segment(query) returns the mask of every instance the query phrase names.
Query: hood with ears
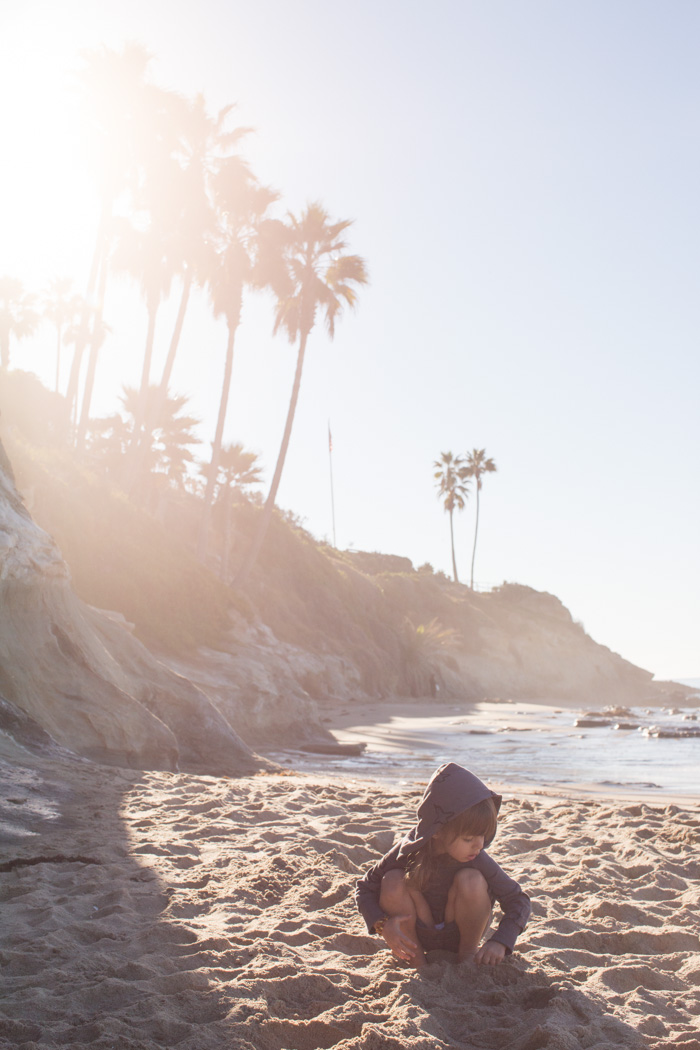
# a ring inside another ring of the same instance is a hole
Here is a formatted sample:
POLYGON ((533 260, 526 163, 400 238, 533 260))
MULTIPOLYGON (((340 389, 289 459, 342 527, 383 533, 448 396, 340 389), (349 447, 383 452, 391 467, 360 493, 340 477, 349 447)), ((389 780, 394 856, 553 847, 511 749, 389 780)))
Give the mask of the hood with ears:
MULTIPOLYGON (((474 805, 488 798, 493 799, 497 814, 501 805, 502 797, 489 789, 482 781, 467 769, 454 763, 447 763, 438 768, 429 782, 417 810, 418 821, 414 827, 402 840, 398 856, 401 857, 416 851, 426 844, 437 831, 449 821, 474 805)), ((483 844, 488 847, 494 836, 483 844)))

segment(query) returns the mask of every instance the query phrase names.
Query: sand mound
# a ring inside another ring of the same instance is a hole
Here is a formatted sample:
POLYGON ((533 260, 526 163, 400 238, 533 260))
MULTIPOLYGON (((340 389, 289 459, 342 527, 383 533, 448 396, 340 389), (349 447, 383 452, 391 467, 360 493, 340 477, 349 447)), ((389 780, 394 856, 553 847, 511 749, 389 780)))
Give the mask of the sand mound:
POLYGON ((496 855, 533 895, 534 916, 517 954, 497 969, 479 969, 438 956, 421 978, 395 962, 377 939, 367 936, 351 899, 356 874, 386 848, 413 806, 419 788, 389 792, 373 784, 267 774, 237 781, 171 773, 144 773, 50 763, 40 766, 3 765, 2 854, 0 861, 2 1000, 0 1004, 0 1046, 30 1048, 232 1050, 406 1050, 473 1048, 519 1050, 631 1047, 700 1049, 699 814, 668 807, 544 799, 507 801, 496 855))

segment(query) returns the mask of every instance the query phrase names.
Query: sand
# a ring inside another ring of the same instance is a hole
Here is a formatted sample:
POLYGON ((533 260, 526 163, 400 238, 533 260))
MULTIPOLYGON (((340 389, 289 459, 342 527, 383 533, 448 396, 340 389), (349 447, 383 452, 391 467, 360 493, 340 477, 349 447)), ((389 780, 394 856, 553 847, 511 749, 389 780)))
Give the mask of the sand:
POLYGON ((397 786, 308 775, 264 775, 238 780, 110 769, 77 762, 41 762, 7 745, 1 766, 0 893, 2 897, 0 1047, 135 1050, 177 1047, 181 1050, 317 1050, 425 1050, 467 1048, 521 1050, 630 1047, 700 1049, 700 852, 699 807, 549 796, 505 798, 502 824, 492 853, 533 897, 533 917, 512 958, 493 970, 436 957, 421 976, 394 961, 381 941, 367 935, 353 903, 353 886, 359 872, 388 848, 396 830, 406 826, 422 785, 397 786))

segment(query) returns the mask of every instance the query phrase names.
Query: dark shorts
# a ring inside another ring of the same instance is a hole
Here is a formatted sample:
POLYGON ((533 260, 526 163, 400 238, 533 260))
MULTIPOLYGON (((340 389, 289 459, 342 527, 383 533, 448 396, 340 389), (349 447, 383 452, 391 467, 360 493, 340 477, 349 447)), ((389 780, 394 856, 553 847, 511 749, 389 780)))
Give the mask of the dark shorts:
POLYGON ((416 934, 424 951, 442 950, 457 953, 459 948, 459 930, 456 922, 452 921, 442 924, 438 927, 429 927, 418 918, 416 925, 416 934))

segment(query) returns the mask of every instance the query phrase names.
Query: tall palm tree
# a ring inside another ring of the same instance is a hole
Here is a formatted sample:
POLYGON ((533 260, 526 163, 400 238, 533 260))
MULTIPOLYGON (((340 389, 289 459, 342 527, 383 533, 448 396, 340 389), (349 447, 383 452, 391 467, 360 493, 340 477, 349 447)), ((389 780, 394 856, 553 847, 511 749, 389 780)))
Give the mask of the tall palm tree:
POLYGON ((162 396, 167 392, 193 283, 206 267, 207 247, 215 233, 216 215, 212 183, 221 170, 223 162, 234 153, 240 141, 251 129, 243 127, 227 129, 227 122, 234 107, 230 105, 224 107, 213 117, 207 113, 204 97, 200 93, 183 109, 178 122, 178 141, 173 152, 178 165, 170 180, 171 211, 178 217, 175 224, 176 244, 174 255, 182 282, 180 304, 160 384, 162 396))
POLYGON ((137 229, 125 219, 119 224, 112 265, 115 272, 127 274, 133 278, 141 291, 145 303, 148 319, 139 390, 139 401, 132 441, 136 444, 143 429, 147 402, 153 401, 149 394, 151 366, 158 310, 162 302, 169 295, 173 274, 173 268, 169 252, 168 230, 151 221, 147 229, 137 229))
MULTIPOLYGON (((114 229, 115 209, 143 211, 146 173, 152 170, 159 176, 164 176, 168 157, 174 147, 176 118, 182 104, 178 96, 158 88, 146 79, 151 55, 138 44, 127 43, 119 53, 106 47, 83 53, 83 67, 77 77, 84 109, 83 125, 87 130, 87 150, 100 200, 100 218, 85 302, 96 309, 91 338, 87 311, 74 356, 67 395, 71 403, 77 398, 81 359, 85 348, 90 345, 91 358, 97 356, 99 339, 103 330, 101 323, 107 272, 107 260, 114 229)), ((90 405, 84 403, 80 415, 77 438, 78 446, 84 439, 90 405)), ((88 369, 94 373, 95 364, 92 360, 88 369)))
POLYGON ((482 485, 482 476, 489 472, 495 472, 497 468, 493 459, 486 457, 485 449, 474 449, 466 455, 464 473, 465 477, 472 477, 476 479, 476 514, 474 540, 471 568, 471 588, 474 588, 474 569, 479 519, 479 495, 482 485))
POLYGON ((80 416, 77 416, 77 390, 76 394, 75 411, 78 420, 75 439, 76 447, 83 448, 88 424, 98 356, 110 327, 103 321, 105 291, 108 269, 108 261, 110 246, 108 241, 105 246, 105 253, 100 262, 96 304, 92 309, 86 304, 83 312, 79 330, 78 340, 75 345, 74 361, 79 352, 88 344, 90 348, 80 416))
POLYGON ((56 277, 51 281, 42 298, 43 315, 54 324, 56 331, 56 360, 55 391, 59 393, 61 362, 61 356, 64 335, 68 327, 75 323, 82 313, 83 304, 80 296, 73 292, 73 279, 56 277))
POLYGON ((257 264, 257 231, 268 207, 276 198, 276 194, 259 184, 244 162, 239 157, 229 157, 222 165, 214 182, 219 215, 218 246, 211 256, 208 284, 214 317, 224 317, 227 327, 227 343, 219 409, 203 505, 198 542, 198 555, 203 561, 207 552, 209 525, 227 412, 232 373, 235 336, 240 323, 244 288, 260 280, 257 264))
POLYGON ((443 502, 444 509, 449 515, 452 564, 454 582, 459 583, 456 562, 454 541, 453 516, 455 510, 463 510, 468 493, 468 484, 465 478, 465 460, 460 456, 454 456, 452 452, 442 452, 440 458, 433 462, 435 480, 437 484, 439 495, 443 502))
MULTIPOLYGON (((158 397, 149 403, 153 415, 158 416, 167 395, 193 284, 206 282, 215 247, 220 238, 217 209, 217 181, 223 177, 230 182, 230 171, 238 167, 246 177, 251 177, 247 165, 236 154, 237 145, 251 129, 240 127, 231 129, 227 125, 233 106, 227 105, 212 117, 207 113, 204 97, 200 94, 182 106, 177 123, 177 140, 173 153, 174 167, 167 181, 168 191, 166 202, 171 230, 170 259, 173 274, 181 279, 180 302, 160 383, 158 397)), ((163 206, 163 180, 159 180, 151 196, 163 206)), ((150 417, 144 421, 143 432, 148 433, 152 423, 150 417)))
MULTIPOLYGON (((73 352, 70 371, 71 379, 74 374, 79 380, 81 350, 85 345, 91 330, 94 326, 96 317, 96 310, 87 303, 83 296, 76 295, 77 304, 76 313, 71 323, 65 328, 62 339, 63 346, 73 346, 73 352), (76 368, 76 358, 79 360, 76 368)), ((70 397, 71 382, 70 377, 67 385, 66 399, 71 424, 73 428, 73 440, 75 437, 75 428, 77 423, 78 397, 70 397)), ((103 333, 107 326, 102 321, 103 333)))
POLYGON ((10 337, 20 340, 34 334, 40 319, 36 308, 35 297, 26 291, 20 280, 4 275, 0 280, 0 367, 8 370, 10 362, 10 337))
POLYGON ((82 53, 82 66, 75 78, 83 111, 81 124, 85 135, 83 146, 86 160, 98 193, 100 210, 98 226, 85 296, 85 309, 77 335, 67 390, 67 397, 71 411, 77 417, 78 388, 83 354, 90 341, 90 326, 95 316, 98 284, 101 280, 112 230, 112 217, 117 200, 137 182, 137 156, 144 151, 146 141, 153 138, 149 92, 146 76, 151 57, 146 49, 134 42, 125 44, 120 53, 105 46, 82 53))
POLYGON ((280 237, 280 254, 285 264, 284 280, 278 283, 274 333, 283 328, 292 344, 298 340, 296 371, 281 444, 271 485, 252 547, 236 581, 239 586, 245 581, 260 551, 275 503, 289 444, 297 404, 308 337, 314 326, 318 312, 323 312, 329 337, 333 340, 336 322, 345 306, 355 307, 357 299, 356 287, 368 283, 366 265, 360 256, 345 254, 347 245, 343 235, 351 224, 350 220, 331 222, 327 212, 317 201, 308 205, 299 217, 289 214, 287 223, 276 228, 270 227, 274 237, 280 237))

